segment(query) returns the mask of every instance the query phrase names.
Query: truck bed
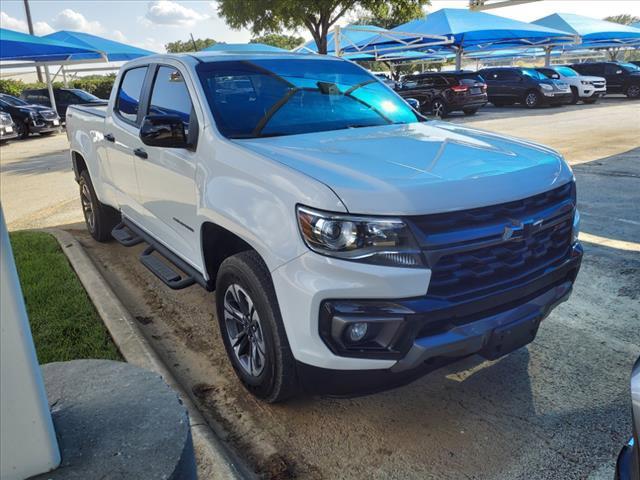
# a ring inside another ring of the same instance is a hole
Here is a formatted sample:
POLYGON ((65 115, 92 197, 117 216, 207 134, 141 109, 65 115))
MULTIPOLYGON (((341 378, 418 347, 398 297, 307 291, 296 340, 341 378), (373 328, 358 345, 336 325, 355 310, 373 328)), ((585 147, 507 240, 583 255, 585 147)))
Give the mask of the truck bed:
POLYGON ((69 108, 75 110, 85 113, 103 118, 106 118, 106 113, 108 102, 99 102, 101 103, 96 102, 91 104, 77 105, 70 105, 69 108))

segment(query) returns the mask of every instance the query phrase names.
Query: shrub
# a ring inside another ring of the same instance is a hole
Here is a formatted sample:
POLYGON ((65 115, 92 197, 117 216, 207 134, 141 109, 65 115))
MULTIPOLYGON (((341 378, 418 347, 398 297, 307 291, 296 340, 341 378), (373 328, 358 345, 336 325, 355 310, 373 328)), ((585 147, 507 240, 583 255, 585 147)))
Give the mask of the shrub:
MULTIPOLYGON (((115 75, 100 76, 95 75, 88 77, 83 77, 69 81, 69 88, 75 88, 82 89, 100 98, 108 99, 115 79, 115 75)), ((5 93, 15 96, 19 96, 26 89, 35 89, 46 88, 46 83, 26 83, 20 80, 8 79, 0 79, 0 93, 5 93)), ((63 88, 63 82, 53 82, 53 88, 63 88)))

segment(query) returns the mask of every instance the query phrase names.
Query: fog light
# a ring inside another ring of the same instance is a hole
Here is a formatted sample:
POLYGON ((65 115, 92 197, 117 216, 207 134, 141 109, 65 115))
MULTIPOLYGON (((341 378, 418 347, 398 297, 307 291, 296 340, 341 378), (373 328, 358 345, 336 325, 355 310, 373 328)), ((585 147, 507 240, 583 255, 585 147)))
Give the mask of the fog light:
POLYGON ((368 324, 363 322, 352 323, 348 328, 348 337, 350 341, 354 342, 358 342, 362 340, 365 336, 367 332, 368 328, 368 324))

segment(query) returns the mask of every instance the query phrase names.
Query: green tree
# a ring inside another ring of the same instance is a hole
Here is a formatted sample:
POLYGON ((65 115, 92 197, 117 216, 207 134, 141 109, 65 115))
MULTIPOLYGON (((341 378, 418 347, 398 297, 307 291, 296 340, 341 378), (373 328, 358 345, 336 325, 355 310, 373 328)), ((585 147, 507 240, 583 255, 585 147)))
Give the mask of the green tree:
POLYGON ((364 25, 372 25, 387 29, 391 29, 415 19, 425 16, 424 7, 430 4, 430 0, 425 0, 421 2, 414 2, 403 5, 393 2, 380 2, 375 4, 372 8, 357 15, 357 19, 353 24, 364 25))
POLYGON ((272 33, 250 39, 250 43, 260 43, 277 47, 285 49, 290 50, 300 45, 305 41, 302 37, 291 35, 278 34, 272 33))
POLYGON ((316 44, 319 53, 327 54, 327 35, 336 22, 349 13, 358 12, 362 14, 369 12, 377 15, 385 12, 389 15, 409 9, 414 12, 416 5, 421 6, 426 4, 427 0, 247 0, 218 0, 218 12, 233 29, 250 28, 255 35, 278 32, 287 29, 306 28, 311 34, 316 44))
POLYGON ((630 14, 618 14, 620 15, 609 16, 604 18, 604 20, 625 25, 630 25, 634 23, 640 22, 640 17, 634 16, 630 14))
POLYGON ((210 38, 198 38, 193 40, 189 39, 185 41, 179 40, 165 44, 165 48, 168 53, 175 53, 190 52, 199 51, 209 47, 217 43, 216 41, 210 38), (193 47, 195 42, 195 48, 193 47))

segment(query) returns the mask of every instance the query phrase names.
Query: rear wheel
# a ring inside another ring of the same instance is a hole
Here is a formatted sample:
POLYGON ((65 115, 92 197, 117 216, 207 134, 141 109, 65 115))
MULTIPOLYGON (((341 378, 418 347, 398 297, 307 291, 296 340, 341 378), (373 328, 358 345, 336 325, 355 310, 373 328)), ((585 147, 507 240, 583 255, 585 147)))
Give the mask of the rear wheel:
POLYGON ((434 117, 439 118, 445 118, 448 114, 446 105, 444 101, 440 99, 435 99, 431 105, 431 112, 434 117))
POLYGON ((29 131, 29 127, 27 123, 23 122, 17 122, 16 124, 16 128, 18 135, 19 139, 24 139, 28 137, 30 132, 29 131))
POLYGON ((539 106, 540 106, 542 99, 540 93, 536 92, 538 91, 530 91, 526 94, 524 99, 524 103, 527 108, 535 108, 539 106))
POLYGON ((632 99, 640 98, 640 85, 631 85, 627 88, 626 95, 629 98, 634 98, 632 99))
POLYGON ((247 390, 258 398, 270 403, 282 401, 294 395, 298 388, 295 364, 287 339, 270 273, 259 255, 254 251, 244 251, 228 258, 220 265, 216 281, 216 309, 220 330, 228 357, 237 375, 247 390))
POLYGON ((103 204, 98 200, 88 171, 84 170, 80 174, 79 182, 81 203, 87 229, 94 239, 100 242, 105 242, 111 239, 111 232, 120 220, 120 215, 118 211, 108 206, 103 204))
POLYGON ((463 109, 463 113, 468 116, 470 116, 476 114, 478 110, 477 108, 473 108, 469 109, 463 109))
POLYGON ((572 86, 571 89, 572 97, 568 104, 570 104, 574 105, 578 103, 579 99, 579 95, 578 90, 577 88, 572 86))

